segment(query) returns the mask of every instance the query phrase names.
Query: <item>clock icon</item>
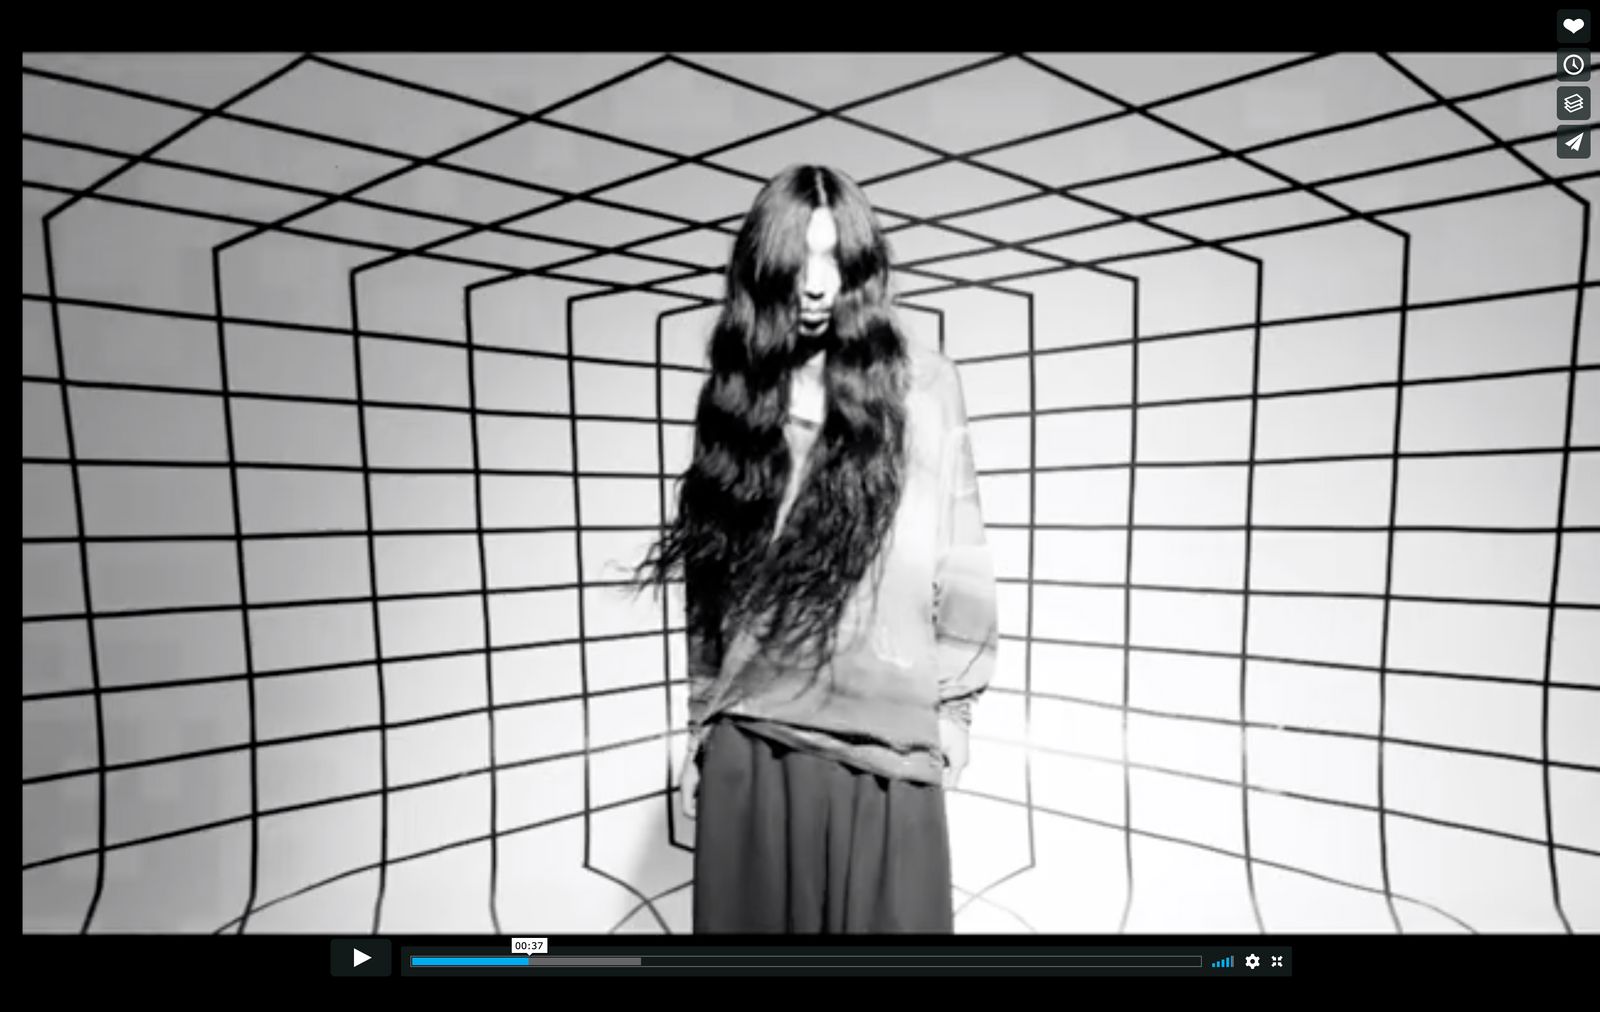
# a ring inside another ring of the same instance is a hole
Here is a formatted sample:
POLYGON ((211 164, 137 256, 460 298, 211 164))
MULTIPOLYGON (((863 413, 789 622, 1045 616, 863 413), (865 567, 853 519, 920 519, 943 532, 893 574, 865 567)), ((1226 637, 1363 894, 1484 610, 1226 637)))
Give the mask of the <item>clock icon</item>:
POLYGON ((1590 53, 1586 50, 1562 50, 1558 55, 1559 77, 1564 81, 1586 81, 1590 79, 1590 53))

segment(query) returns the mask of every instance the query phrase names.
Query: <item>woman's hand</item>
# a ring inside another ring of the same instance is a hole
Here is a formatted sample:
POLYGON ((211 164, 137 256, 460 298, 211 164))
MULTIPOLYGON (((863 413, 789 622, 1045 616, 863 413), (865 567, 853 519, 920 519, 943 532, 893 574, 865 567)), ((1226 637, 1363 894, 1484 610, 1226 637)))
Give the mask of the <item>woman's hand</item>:
POLYGON ((701 744, 699 737, 691 737, 689 748, 680 776, 681 805, 684 816, 692 820, 697 817, 698 789, 700 780, 700 771, 697 759, 701 744))
POLYGON ((957 720, 941 716, 939 722, 941 746, 945 757, 944 786, 948 789, 956 786, 969 761, 969 729, 957 720))

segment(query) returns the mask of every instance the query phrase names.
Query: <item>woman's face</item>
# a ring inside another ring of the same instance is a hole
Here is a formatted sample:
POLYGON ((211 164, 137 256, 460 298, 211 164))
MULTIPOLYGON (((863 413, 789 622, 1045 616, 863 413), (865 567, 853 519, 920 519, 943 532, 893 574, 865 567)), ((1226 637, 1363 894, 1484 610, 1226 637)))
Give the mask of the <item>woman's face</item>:
POLYGON ((819 207, 811 216, 806 235, 807 256, 805 266, 800 277, 800 331, 808 336, 817 335, 828 327, 836 299, 841 288, 841 277, 836 256, 838 236, 835 221, 830 211, 819 207))

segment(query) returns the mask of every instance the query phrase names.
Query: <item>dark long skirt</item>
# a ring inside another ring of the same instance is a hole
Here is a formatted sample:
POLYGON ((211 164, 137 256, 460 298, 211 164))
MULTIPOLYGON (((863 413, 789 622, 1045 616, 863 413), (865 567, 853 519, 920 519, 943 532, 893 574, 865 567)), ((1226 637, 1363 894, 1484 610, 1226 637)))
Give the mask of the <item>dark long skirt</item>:
POLYGON ((761 738, 726 718, 712 725, 702 754, 695 848, 694 923, 695 932, 880 933, 950 933, 953 920, 949 842, 943 788, 877 776, 761 738))

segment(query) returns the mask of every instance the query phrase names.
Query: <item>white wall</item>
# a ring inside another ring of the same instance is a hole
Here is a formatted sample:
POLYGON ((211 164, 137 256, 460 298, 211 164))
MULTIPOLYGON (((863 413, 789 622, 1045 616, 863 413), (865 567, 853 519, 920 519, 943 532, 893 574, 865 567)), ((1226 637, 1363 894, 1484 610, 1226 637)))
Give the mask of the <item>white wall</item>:
POLYGON ((1594 931, 1600 920, 1600 334, 1580 296, 1596 182, 1587 162, 1556 159, 1548 57, 1245 56, 845 57, 414 56, 25 56, 23 79, 23 927, 39 931, 575 932, 688 930, 692 836, 667 795, 685 720, 677 602, 629 601, 610 582, 646 544, 689 449, 689 419, 729 234, 762 178, 793 160, 829 161, 863 180, 893 230, 906 323, 962 363, 1003 587, 1001 675, 977 716, 973 768, 951 802, 961 931, 1594 931))

